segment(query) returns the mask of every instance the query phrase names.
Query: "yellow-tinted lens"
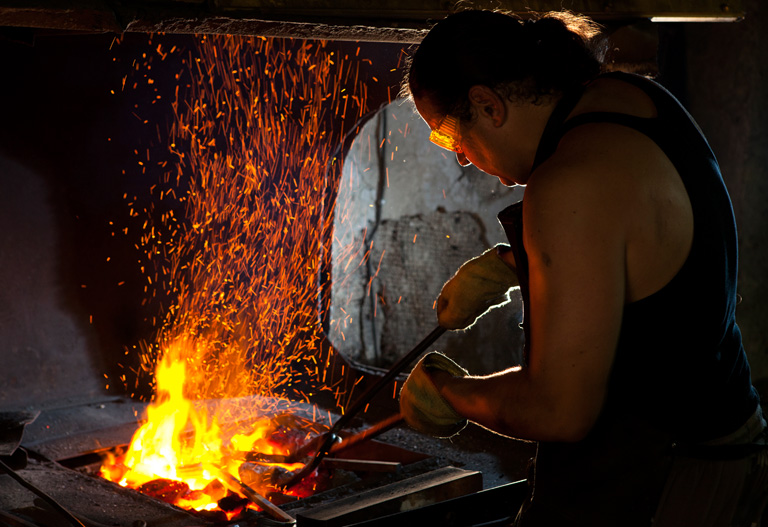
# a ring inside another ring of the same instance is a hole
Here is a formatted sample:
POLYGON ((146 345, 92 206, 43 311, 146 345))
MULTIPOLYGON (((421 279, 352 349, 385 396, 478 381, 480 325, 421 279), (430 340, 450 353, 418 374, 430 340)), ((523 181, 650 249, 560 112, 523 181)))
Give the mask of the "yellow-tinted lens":
POLYGON ((455 152, 461 152, 461 149, 459 145, 459 137, 458 122, 455 117, 449 115, 445 117, 431 133, 429 138, 431 142, 445 149, 455 152))
POLYGON ((442 133, 437 130, 433 130, 429 137, 430 141, 440 147, 451 151, 455 151, 458 147, 456 140, 452 137, 442 133))

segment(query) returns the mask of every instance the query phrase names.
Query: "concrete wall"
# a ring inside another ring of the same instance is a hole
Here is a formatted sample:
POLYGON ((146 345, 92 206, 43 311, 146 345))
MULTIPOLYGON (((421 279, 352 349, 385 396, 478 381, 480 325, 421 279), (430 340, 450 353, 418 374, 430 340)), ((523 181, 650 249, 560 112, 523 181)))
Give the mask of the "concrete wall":
MULTIPOLYGON (((434 304, 442 286, 462 263, 506 238, 495 216, 501 209, 522 198, 522 188, 511 189, 473 167, 460 167, 454 156, 427 141, 430 130, 407 102, 396 101, 381 110, 359 133, 346 156, 334 220, 333 281, 329 336, 334 346, 351 358, 372 365, 386 367, 409 350, 437 325, 434 304)), ((522 344, 520 327, 521 307, 519 295, 506 308, 492 311, 466 332, 449 332, 434 347, 458 360, 474 374, 490 373, 519 363, 522 344)))
POLYGON ((23 407, 36 407, 39 403, 70 398, 91 398, 102 394, 104 383, 99 379, 105 366, 93 352, 93 334, 89 331, 87 315, 72 309, 77 286, 64 280, 61 265, 63 258, 61 223, 52 202, 51 189, 45 180, 32 169, 0 155, 0 333, 2 340, 0 351, 0 408, 19 409, 23 407))

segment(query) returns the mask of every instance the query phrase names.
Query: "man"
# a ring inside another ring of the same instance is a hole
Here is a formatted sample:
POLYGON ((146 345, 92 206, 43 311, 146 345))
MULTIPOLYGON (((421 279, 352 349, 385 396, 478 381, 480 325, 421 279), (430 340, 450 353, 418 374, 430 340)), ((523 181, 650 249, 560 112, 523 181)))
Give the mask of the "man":
POLYGON ((471 163, 508 185, 526 185, 524 199, 499 215, 511 245, 500 246, 465 264, 444 287, 438 300, 438 319, 445 328, 464 329, 490 307, 505 300, 510 287, 520 286, 525 308, 525 364, 488 377, 471 377, 446 357, 430 353, 413 371, 401 394, 401 409, 412 427, 438 435, 455 434, 467 419, 502 434, 539 442, 531 494, 518 515, 517 525, 644 525, 750 525, 759 520, 768 492, 768 456, 762 440, 765 427, 735 318, 737 245, 732 208, 715 159, 699 129, 678 102, 660 86, 642 77, 617 73, 603 74, 597 28, 584 18, 558 12, 525 22, 495 11, 463 11, 438 22, 413 55, 407 88, 435 143, 456 153, 459 164, 471 163))

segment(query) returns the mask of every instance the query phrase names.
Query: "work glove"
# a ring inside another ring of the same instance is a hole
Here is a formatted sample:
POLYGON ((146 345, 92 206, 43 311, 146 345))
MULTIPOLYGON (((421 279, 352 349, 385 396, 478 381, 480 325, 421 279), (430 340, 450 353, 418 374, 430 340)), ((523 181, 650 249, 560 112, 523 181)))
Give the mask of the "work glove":
POLYGON ((449 437, 455 435, 466 426, 467 420, 457 413, 445 400, 438 391, 429 372, 437 370, 445 371, 455 377, 464 377, 469 373, 445 355, 437 352, 430 352, 420 360, 407 379, 400 392, 400 411, 408 424, 419 432, 438 437, 449 437))
POLYGON ((518 277, 514 270, 502 260, 499 251, 509 250, 509 246, 500 244, 463 264, 453 277, 444 284, 437 301, 437 313, 439 326, 453 330, 466 329, 491 309, 509 302, 508 293, 510 289, 519 285, 518 277))

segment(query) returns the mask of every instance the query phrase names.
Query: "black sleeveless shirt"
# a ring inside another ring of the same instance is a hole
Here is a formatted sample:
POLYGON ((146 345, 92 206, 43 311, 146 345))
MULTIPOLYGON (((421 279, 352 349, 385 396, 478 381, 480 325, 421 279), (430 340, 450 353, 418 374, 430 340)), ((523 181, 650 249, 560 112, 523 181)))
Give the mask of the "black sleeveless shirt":
MULTIPOLYGON (((758 394, 751 384, 749 366, 735 319, 737 260, 737 238, 732 206, 715 157, 694 120, 673 96, 657 83, 640 76, 617 72, 603 75, 625 81, 641 88, 654 102, 658 115, 650 119, 615 113, 587 113, 565 120, 580 99, 582 91, 566 94, 556 106, 544 132, 533 169, 553 154, 562 136, 572 129, 586 123, 614 123, 637 130, 654 141, 674 165, 686 189, 693 209, 694 229, 692 248, 681 270, 660 291, 624 307, 620 336, 610 376, 605 406, 593 430, 582 442, 566 444, 552 443, 540 444, 536 464, 536 493, 560 489, 573 495, 573 485, 604 481, 608 487, 622 480, 639 492, 654 493, 663 481, 664 465, 657 462, 674 442, 699 442, 726 435, 744 423, 757 408, 758 394)), ((528 301, 527 258, 522 238, 522 203, 517 203, 501 212, 499 218, 515 253, 524 304, 528 301)), ((531 346, 529 331, 530 312, 525 311, 526 358, 531 346)), ((637 507, 652 507, 652 498, 647 504, 637 503, 637 507)))

